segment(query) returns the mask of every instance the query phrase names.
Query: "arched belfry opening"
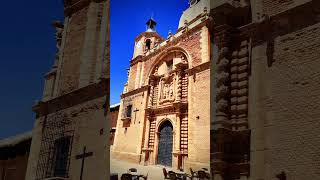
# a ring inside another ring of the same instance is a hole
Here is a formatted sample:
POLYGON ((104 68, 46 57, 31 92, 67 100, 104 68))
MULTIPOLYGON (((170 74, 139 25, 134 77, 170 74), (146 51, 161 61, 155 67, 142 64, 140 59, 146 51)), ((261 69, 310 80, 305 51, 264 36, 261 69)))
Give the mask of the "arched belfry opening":
POLYGON ((145 44, 146 50, 150 50, 151 48, 151 43, 152 43, 150 39, 147 39, 145 44))
POLYGON ((163 165, 166 166, 172 166, 172 161, 173 143, 173 127, 170 121, 169 120, 165 120, 159 127, 158 133, 159 132, 158 151, 157 164, 163 165))

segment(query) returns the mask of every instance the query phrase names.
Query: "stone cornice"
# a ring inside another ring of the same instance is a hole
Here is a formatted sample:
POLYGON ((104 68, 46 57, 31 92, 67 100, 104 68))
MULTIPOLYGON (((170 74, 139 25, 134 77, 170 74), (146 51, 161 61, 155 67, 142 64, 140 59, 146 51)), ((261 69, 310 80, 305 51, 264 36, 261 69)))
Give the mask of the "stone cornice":
POLYGON ((152 116, 162 114, 183 114, 188 112, 188 103, 186 102, 175 102, 170 105, 166 106, 158 107, 147 108, 145 109, 147 116, 152 116))
POLYGON ((168 43, 163 46, 160 47, 153 52, 149 54, 146 56, 142 56, 141 58, 137 59, 136 58, 131 60, 130 62, 130 66, 132 66, 139 62, 143 61, 147 61, 149 59, 170 48, 174 46, 180 42, 183 38, 187 38, 190 34, 194 33, 199 30, 206 25, 208 28, 210 20, 209 19, 205 19, 204 21, 200 23, 196 26, 189 30, 184 32, 184 33, 177 37, 173 38, 173 40, 168 42, 168 43))
POLYGON ((57 72, 57 68, 52 68, 48 73, 44 75, 45 80, 46 79, 50 78, 50 77, 55 75, 57 72))
MULTIPOLYGON (((91 84, 83 88, 79 89, 76 90, 69 93, 55 98, 48 101, 41 101, 36 104, 32 109, 37 115, 39 117, 44 116, 51 113, 59 111, 63 109, 66 109, 73 106, 84 103, 91 100, 106 96, 108 95, 109 83, 110 79, 102 79, 97 83, 91 84)), ((101 104, 101 108, 103 108, 103 104, 101 104)))
POLYGON ((88 5, 92 2, 98 3, 103 2, 108 0, 79 0, 79 1, 75 3, 64 8, 64 12, 65 16, 69 16, 75 12, 85 7, 90 6, 88 5))
POLYGON ((160 36, 157 32, 143 32, 135 38, 135 42, 139 41, 143 36, 148 38, 152 37, 156 37, 162 40, 162 41, 166 40, 164 38, 160 36))
POLYGON ((131 60, 131 61, 136 63, 141 62, 142 62, 143 58, 143 56, 142 55, 138 55, 138 56, 131 60))
POLYGON ((131 96, 138 93, 145 91, 147 91, 148 90, 150 86, 148 85, 144 86, 143 86, 137 89, 135 89, 126 93, 122 94, 121 97, 122 99, 126 97, 131 96))
POLYGON ((197 66, 190 69, 188 69, 186 70, 189 75, 193 75, 194 74, 205 70, 210 69, 210 61, 203 63, 197 66))

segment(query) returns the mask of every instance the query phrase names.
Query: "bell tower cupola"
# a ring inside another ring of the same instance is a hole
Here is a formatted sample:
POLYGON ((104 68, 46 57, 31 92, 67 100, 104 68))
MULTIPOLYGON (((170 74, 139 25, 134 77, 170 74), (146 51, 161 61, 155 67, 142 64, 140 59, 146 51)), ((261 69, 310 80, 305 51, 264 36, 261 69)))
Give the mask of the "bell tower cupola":
POLYGON ((164 39, 156 32, 156 28, 157 22, 152 18, 150 18, 146 23, 146 31, 140 34, 135 40, 135 45, 133 59, 139 56, 144 56, 150 51, 154 48, 158 46, 164 39))
POLYGON ((151 18, 147 21, 146 26, 147 24, 147 28, 146 32, 156 32, 156 29, 155 28, 157 24, 156 21, 152 18, 151 18))

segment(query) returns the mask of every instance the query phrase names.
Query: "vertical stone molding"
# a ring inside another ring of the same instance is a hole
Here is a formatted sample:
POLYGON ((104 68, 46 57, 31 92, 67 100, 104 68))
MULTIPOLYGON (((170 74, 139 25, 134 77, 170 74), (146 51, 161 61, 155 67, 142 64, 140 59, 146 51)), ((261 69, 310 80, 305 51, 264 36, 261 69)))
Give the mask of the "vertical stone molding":
POLYGON ((97 21, 99 9, 99 4, 94 2, 91 2, 88 9, 85 36, 81 58, 80 70, 79 85, 80 88, 85 86, 91 83, 91 75, 94 74, 92 71, 95 70, 96 59, 97 55, 96 53, 97 45, 97 33, 96 35, 97 27, 97 21))

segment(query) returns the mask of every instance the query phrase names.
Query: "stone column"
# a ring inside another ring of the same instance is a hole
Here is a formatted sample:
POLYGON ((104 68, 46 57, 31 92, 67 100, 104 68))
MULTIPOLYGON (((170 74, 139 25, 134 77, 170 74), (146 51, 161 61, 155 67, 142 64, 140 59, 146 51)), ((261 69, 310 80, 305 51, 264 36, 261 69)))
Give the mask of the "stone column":
POLYGON ((176 152, 179 152, 180 150, 180 142, 181 126, 181 121, 180 114, 179 112, 176 116, 176 135, 175 144, 175 148, 176 152))
POLYGON ((216 110, 216 117, 213 130, 214 129, 223 128, 229 125, 228 119, 229 103, 228 97, 229 93, 229 82, 230 76, 228 68, 230 61, 227 56, 228 56, 229 50, 228 46, 229 40, 229 30, 232 28, 227 25, 223 25, 219 27, 219 32, 215 34, 216 38, 216 41, 219 48, 219 53, 218 58, 216 64, 216 89, 217 87, 216 101, 217 105, 216 110))
POLYGON ((268 148, 266 143, 265 130, 266 126, 265 122, 268 122, 268 118, 266 110, 266 104, 260 99, 268 99, 268 93, 270 85, 264 80, 268 78, 267 67, 268 69, 267 58, 265 52, 266 47, 267 49, 267 43, 264 43, 259 46, 254 47, 252 50, 252 75, 250 76, 249 93, 249 115, 248 117, 251 130, 251 144, 250 151, 251 149, 250 162, 250 179, 256 180, 265 178, 266 159, 265 158, 266 151, 268 148))
POLYGON ((150 117, 148 117, 147 116, 146 121, 145 135, 144 142, 142 152, 142 162, 139 162, 143 165, 146 166, 147 164, 146 159, 147 155, 149 152, 149 144, 148 146, 149 142, 150 126, 150 117))
POLYGON ((150 131, 150 117, 147 117, 146 124, 146 126, 145 133, 146 131, 145 135, 144 148, 148 148, 149 135, 150 131))
POLYGON ((182 71, 180 68, 179 71, 177 73, 177 96, 176 100, 177 102, 181 102, 182 94, 182 71))
POLYGON ((152 108, 153 102, 154 88, 154 79, 152 75, 150 78, 150 91, 149 96, 148 103, 147 107, 150 108, 152 108))
POLYGON ((95 2, 91 2, 88 9, 85 36, 81 58, 80 72, 79 83, 79 88, 87 86, 91 81, 91 76, 93 72, 95 69, 96 58, 97 42, 96 32, 97 28, 97 20, 98 16, 99 4, 95 2))
POLYGON ((223 180, 222 176, 225 173, 223 167, 225 166, 225 162, 221 158, 223 155, 222 148, 218 148, 223 146, 224 142, 229 136, 223 132, 230 130, 229 110, 230 108, 229 100, 230 88, 230 81, 229 66, 230 62, 229 57, 230 53, 229 50, 230 34, 231 26, 224 24, 216 27, 215 30, 215 42, 219 50, 217 59, 215 63, 216 66, 215 71, 216 69, 215 76, 216 98, 214 103, 216 103, 216 115, 212 121, 212 130, 214 134, 217 138, 213 141, 214 138, 211 138, 211 143, 215 144, 216 149, 211 149, 212 156, 211 160, 213 167, 214 172, 212 172, 214 179, 223 180))

